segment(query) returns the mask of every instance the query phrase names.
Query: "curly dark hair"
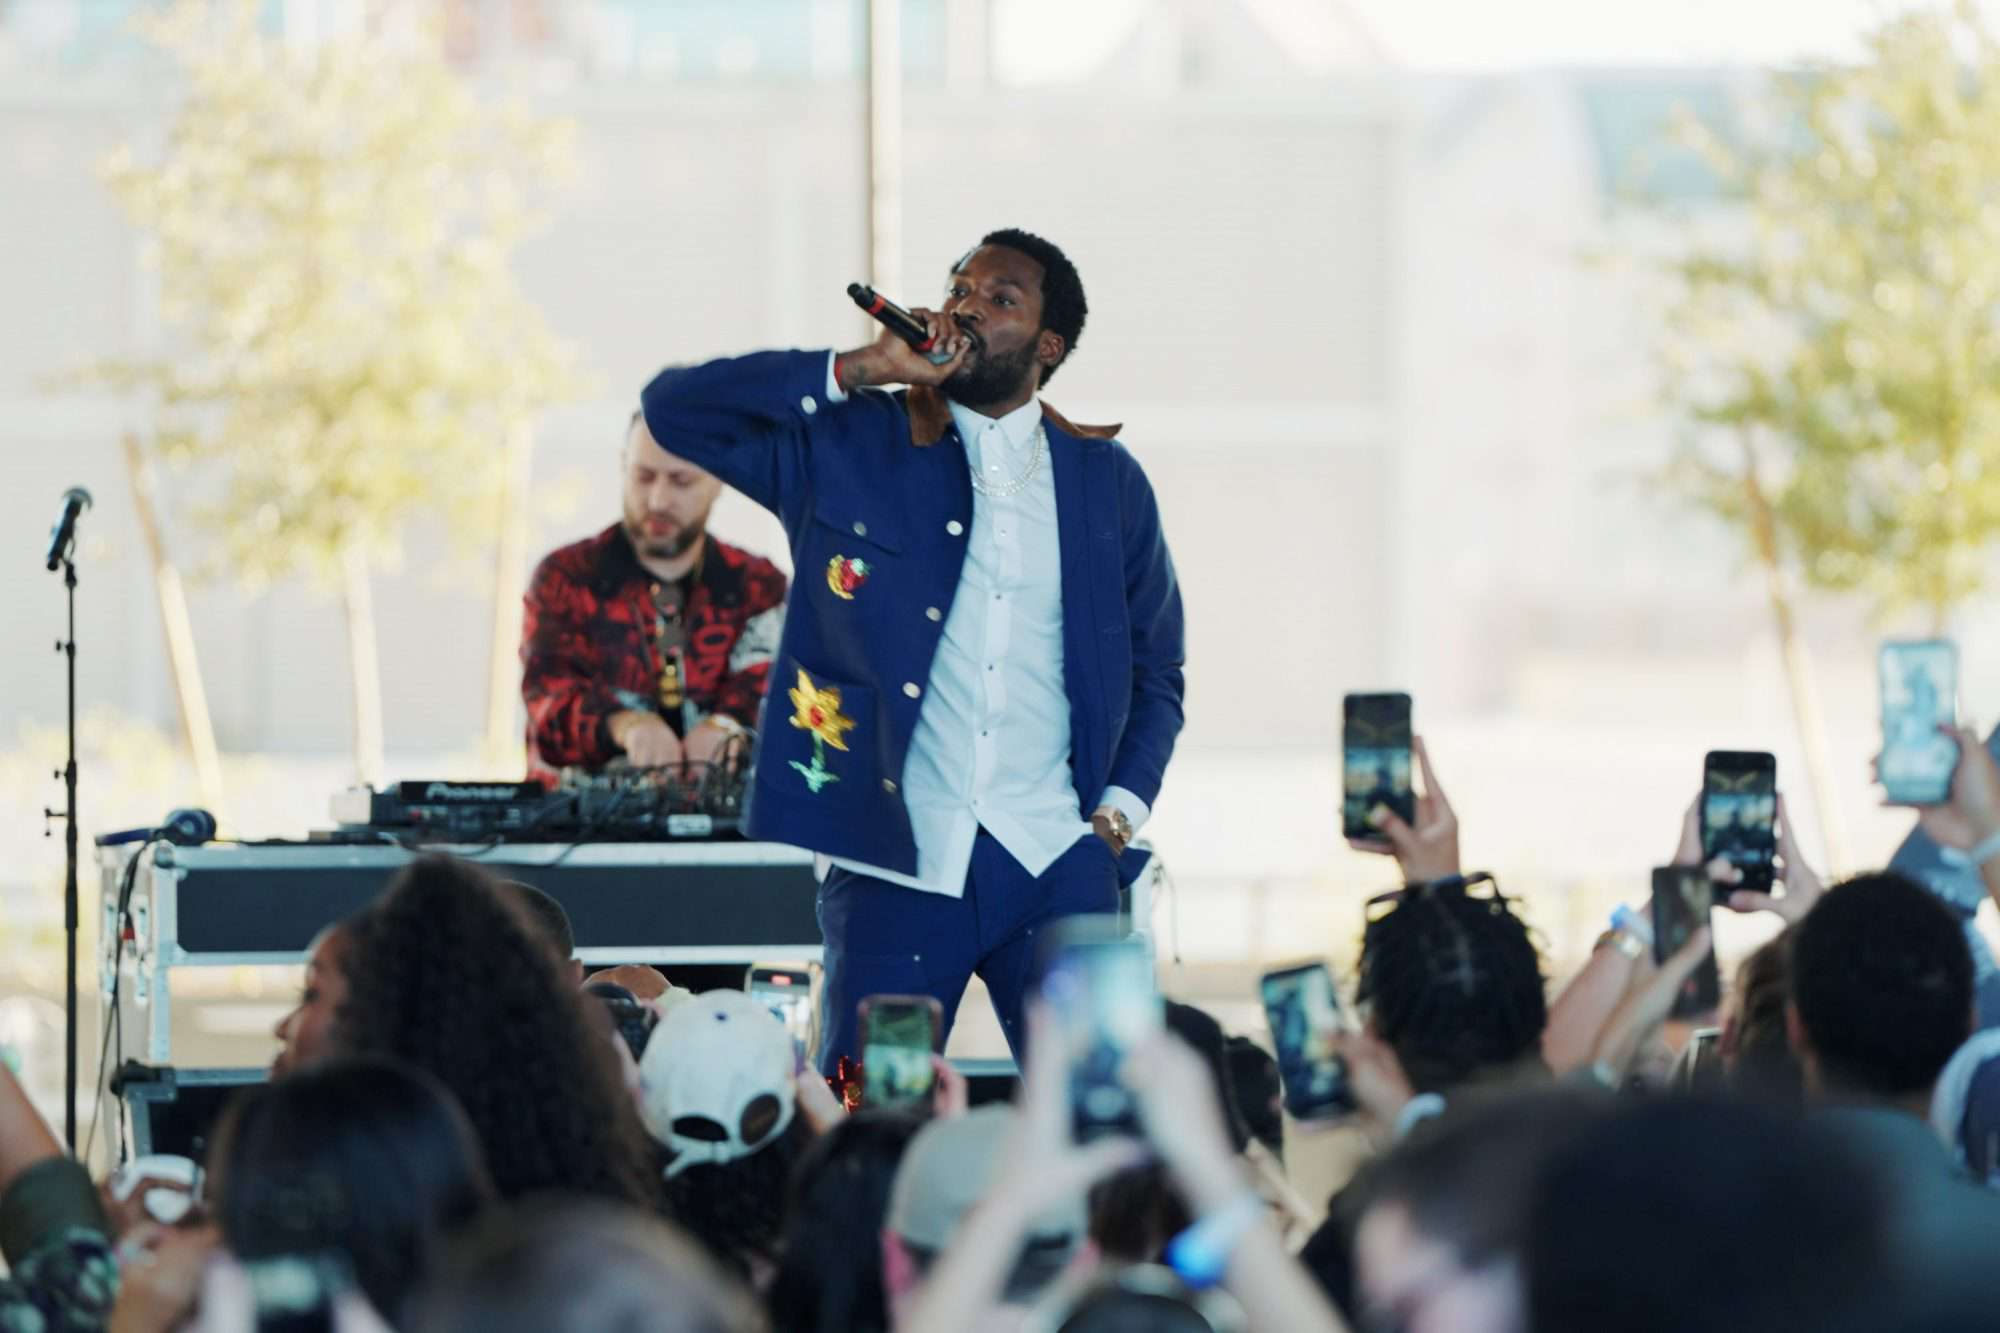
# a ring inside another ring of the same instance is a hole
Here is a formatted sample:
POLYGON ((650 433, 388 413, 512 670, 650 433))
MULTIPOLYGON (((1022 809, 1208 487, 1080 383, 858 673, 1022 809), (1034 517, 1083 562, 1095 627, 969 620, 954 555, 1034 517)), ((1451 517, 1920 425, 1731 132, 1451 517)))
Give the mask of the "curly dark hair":
POLYGON ((490 874, 466 862, 433 855, 415 861, 398 874, 380 899, 352 921, 353 941, 345 964, 351 992, 335 1023, 341 1051, 398 1058, 433 1074, 458 1098, 481 1141, 497 1188, 505 1200, 545 1192, 588 1194, 655 1209, 660 1198, 648 1140, 599 1019, 594 1023, 539 927, 490 874))
POLYGON ((1548 1017, 1541 961, 1528 928, 1503 896, 1475 897, 1452 885, 1414 887, 1398 904, 1364 929, 1356 1002, 1370 1008, 1376 1034, 1392 1047, 1417 1091, 1445 1091, 1482 1073, 1519 1065, 1537 1056, 1548 1017))
MULTIPOLYGON (((1043 269, 1042 290, 1043 304, 1041 327, 1060 336, 1064 343, 1064 354, 1053 364, 1043 368, 1039 383, 1046 385, 1080 341, 1087 317, 1088 307, 1079 273, 1074 265, 1059 247, 1042 237, 1018 228, 1006 228, 990 232, 981 239, 980 246, 1000 246, 1017 251, 1038 263, 1043 269)), ((962 257, 954 271, 965 263, 962 257)))

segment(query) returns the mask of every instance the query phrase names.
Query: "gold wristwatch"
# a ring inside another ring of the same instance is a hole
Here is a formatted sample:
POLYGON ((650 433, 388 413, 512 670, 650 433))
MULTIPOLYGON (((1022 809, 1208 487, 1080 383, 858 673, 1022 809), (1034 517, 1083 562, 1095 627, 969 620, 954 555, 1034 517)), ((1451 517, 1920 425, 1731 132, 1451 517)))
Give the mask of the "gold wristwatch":
POLYGON ((1100 811, 1108 827, 1111 837, 1115 843, 1115 851, 1122 853, 1130 844, 1134 836, 1134 830, 1130 821, 1123 811, 1113 807, 1100 811))

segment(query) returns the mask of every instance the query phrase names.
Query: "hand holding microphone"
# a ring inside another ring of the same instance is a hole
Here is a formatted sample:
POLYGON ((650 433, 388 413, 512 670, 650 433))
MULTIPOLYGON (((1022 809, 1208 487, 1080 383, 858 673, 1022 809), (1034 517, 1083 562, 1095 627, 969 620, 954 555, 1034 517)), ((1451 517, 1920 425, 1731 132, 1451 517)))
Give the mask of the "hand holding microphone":
POLYGON ((883 334, 870 346, 841 354, 836 361, 836 373, 843 389, 889 384, 937 386, 957 371, 975 344, 975 339, 949 323, 945 315, 921 308, 905 310, 860 283, 850 284, 848 294, 860 308, 883 325, 883 334))

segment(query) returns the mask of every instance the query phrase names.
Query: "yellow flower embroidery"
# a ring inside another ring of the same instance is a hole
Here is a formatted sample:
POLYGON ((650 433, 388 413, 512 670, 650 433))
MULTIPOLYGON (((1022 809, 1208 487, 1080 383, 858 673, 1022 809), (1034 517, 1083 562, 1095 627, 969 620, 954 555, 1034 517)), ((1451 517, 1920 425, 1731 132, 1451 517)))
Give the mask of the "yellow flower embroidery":
POLYGON ((844 734, 857 724, 841 711, 841 695, 839 689, 819 687, 802 668, 798 673, 798 684, 788 692, 795 710, 790 720, 792 726, 810 732, 813 738, 814 757, 810 766, 795 760, 790 765, 804 777, 810 792, 816 794, 825 786, 840 779, 825 766, 825 750, 827 746, 845 752, 844 734))

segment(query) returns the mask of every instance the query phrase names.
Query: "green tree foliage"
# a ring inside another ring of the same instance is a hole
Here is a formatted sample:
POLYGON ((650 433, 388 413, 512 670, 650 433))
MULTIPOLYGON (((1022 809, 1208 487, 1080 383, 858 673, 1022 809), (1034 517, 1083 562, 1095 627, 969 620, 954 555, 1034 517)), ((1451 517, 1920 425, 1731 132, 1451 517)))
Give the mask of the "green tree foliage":
POLYGON ((157 412, 152 444, 170 463, 191 471, 192 515, 211 542, 205 568, 225 567, 250 583, 306 573, 342 590, 354 649, 358 755, 380 750, 373 639, 366 585, 369 571, 396 563, 404 524, 416 512, 444 514, 465 537, 490 538, 507 469, 506 447, 544 406, 576 391, 572 359, 519 289, 508 265, 544 190, 567 174, 571 127, 481 102, 443 59, 432 34, 389 5, 357 33, 300 44, 260 32, 255 4, 184 0, 140 22, 185 78, 185 94, 154 143, 120 149, 104 167, 114 195, 151 244, 166 329, 159 359, 100 366, 97 377, 149 397, 157 412))
POLYGON ((2000 77, 2000 47, 1973 7, 1904 17, 1874 32, 1864 61, 1778 77, 1739 134, 1727 136, 1690 124, 1686 130, 1742 206, 1739 223, 1703 226, 1672 266, 1681 293, 1669 316, 1670 397, 1694 425, 1671 474, 1680 490, 1744 532, 1763 560, 1782 563, 1816 588, 1865 595, 1882 615, 1920 608, 1941 625, 1955 607, 1987 589, 1990 547, 2000 532, 2000 77))

